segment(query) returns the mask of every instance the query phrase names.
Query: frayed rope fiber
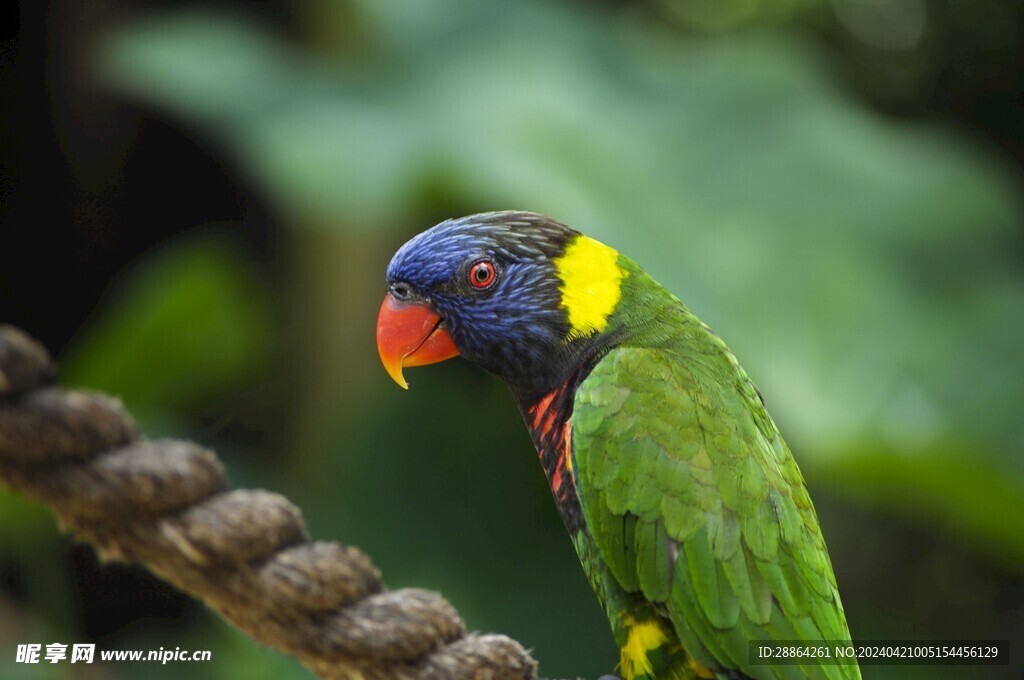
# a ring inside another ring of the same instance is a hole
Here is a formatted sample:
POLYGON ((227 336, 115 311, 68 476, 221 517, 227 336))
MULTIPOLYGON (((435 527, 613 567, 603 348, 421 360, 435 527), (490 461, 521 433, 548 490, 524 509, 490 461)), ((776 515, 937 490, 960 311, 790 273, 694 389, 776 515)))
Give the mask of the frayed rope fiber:
POLYGON ((224 468, 214 453, 188 441, 144 439, 119 401, 101 393, 56 388, 54 366, 44 347, 12 326, 0 326, 0 484, 46 504, 76 537, 92 544, 103 559, 141 562, 162 579, 198 598, 256 641, 295 657, 320 678, 521 680, 536 678, 536 663, 520 644, 506 636, 469 633, 454 608, 437 593, 419 589, 385 590, 378 570, 361 550, 332 542, 310 541, 299 509, 281 495, 261 490, 232 490, 227 487, 224 468))

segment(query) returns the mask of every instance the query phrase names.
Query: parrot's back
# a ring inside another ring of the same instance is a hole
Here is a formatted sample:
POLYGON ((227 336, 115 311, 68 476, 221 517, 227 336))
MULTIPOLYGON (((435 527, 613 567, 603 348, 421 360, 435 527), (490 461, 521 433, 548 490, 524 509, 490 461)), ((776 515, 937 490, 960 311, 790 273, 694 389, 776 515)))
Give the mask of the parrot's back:
POLYGON ((827 550, 802 475, 751 381, 723 342, 676 299, 629 260, 621 258, 628 275, 623 283, 623 332, 613 348, 596 361, 574 388, 572 381, 524 413, 544 461, 561 510, 589 578, 607 612, 621 652, 620 671, 627 680, 648 677, 860 678, 857 665, 750 665, 749 641, 849 640, 849 633, 827 550))

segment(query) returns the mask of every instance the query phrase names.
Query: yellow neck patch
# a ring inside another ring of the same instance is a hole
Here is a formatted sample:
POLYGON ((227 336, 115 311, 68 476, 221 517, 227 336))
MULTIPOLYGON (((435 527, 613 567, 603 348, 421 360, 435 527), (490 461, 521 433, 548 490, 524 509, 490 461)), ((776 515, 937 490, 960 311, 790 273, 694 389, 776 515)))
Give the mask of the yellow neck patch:
POLYGON ((621 297, 621 281, 628 274, 618 264, 618 252, 595 240, 582 235, 575 238, 567 247, 565 253, 554 261, 558 277, 561 281, 560 291, 562 295, 561 306, 566 309, 570 326, 569 340, 587 336, 605 329, 610 317, 621 297))

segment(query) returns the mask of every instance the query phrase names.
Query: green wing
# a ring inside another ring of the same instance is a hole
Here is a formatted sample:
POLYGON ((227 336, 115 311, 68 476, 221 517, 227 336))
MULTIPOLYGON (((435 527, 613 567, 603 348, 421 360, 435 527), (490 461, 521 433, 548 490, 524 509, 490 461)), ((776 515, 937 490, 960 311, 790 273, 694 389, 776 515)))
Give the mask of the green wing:
POLYGON ((849 640, 849 633, 826 548, 802 475, 755 390, 730 352, 712 335, 716 350, 697 354, 668 347, 653 349, 619 347, 601 360, 577 391, 572 422, 573 467, 585 519, 599 554, 623 589, 641 595, 672 623, 688 654, 714 671, 737 670, 756 677, 860 678, 856 665, 750 666, 748 659, 748 640, 849 640))

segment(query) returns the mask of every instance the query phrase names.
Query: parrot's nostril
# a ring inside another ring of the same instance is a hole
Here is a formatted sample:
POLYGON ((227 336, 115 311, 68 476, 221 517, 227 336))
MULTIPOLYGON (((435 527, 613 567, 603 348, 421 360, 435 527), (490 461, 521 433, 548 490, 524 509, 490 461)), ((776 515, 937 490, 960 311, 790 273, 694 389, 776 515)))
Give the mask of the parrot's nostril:
POLYGON ((392 295, 398 300, 403 301, 409 301, 412 297, 412 291, 410 285, 400 282, 392 285, 391 290, 392 295))

